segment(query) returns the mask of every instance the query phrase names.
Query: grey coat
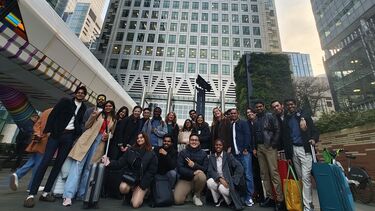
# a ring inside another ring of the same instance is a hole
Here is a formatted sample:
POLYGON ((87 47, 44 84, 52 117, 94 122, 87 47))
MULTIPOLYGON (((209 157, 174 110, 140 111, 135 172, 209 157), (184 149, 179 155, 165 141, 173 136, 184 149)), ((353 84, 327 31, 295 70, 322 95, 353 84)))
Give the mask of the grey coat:
MULTIPOLYGON (((241 180, 244 180, 244 169, 239 161, 238 161, 234 158, 232 154, 229 154, 225 152, 223 152, 223 165, 222 163, 223 171, 223 175, 224 179, 228 182, 229 185, 230 195, 233 202, 236 210, 240 210, 244 208, 243 201, 240 196, 239 192, 235 187, 241 184, 241 180)), ((217 182, 220 178, 217 171, 217 165, 216 160, 215 153, 213 153, 209 156, 208 173, 208 178, 212 178, 217 182)))

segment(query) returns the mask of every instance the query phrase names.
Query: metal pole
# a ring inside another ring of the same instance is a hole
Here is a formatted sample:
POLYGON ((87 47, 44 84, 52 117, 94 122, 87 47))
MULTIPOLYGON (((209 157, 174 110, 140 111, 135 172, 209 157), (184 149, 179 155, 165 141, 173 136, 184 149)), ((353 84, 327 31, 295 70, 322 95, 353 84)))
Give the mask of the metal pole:
POLYGON ((221 109, 224 113, 225 111, 225 95, 223 90, 221 90, 220 93, 221 107, 221 109))
POLYGON ((193 104, 193 109, 196 110, 197 96, 197 88, 195 85, 194 89, 193 104))
POLYGON ((173 91, 172 87, 169 87, 168 90, 168 95, 167 102, 166 111, 169 112, 171 111, 172 99, 172 91, 173 91))
POLYGON ((144 107, 146 95, 146 91, 147 87, 145 87, 147 86, 143 87, 141 99, 140 105, 143 109, 144 107))

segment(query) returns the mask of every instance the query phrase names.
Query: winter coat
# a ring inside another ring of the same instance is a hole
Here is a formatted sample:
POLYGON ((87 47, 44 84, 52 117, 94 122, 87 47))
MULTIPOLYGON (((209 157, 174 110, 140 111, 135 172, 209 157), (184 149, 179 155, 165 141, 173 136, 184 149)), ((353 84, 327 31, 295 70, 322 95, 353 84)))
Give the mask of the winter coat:
MULTIPOLYGON (((48 110, 43 111, 38 120, 34 125, 33 129, 34 131, 34 135, 38 135, 40 138, 43 134, 43 131, 46 125, 47 119, 53 108, 46 109, 48 110)), ((25 151, 33 153, 39 153, 44 154, 47 142, 48 142, 48 138, 47 134, 44 134, 44 135, 37 144, 33 140, 28 146, 25 151)))
POLYGON ((194 134, 198 135, 200 143, 200 145, 201 149, 205 149, 211 150, 211 135, 210 131, 209 126, 205 121, 203 124, 197 124, 193 127, 192 134, 194 134))
MULTIPOLYGON (((90 116, 85 126, 86 128, 85 132, 81 135, 74 145, 70 152, 68 156, 73 159, 79 161, 81 161, 87 153, 94 142, 99 133, 100 130, 103 124, 104 120, 103 116, 99 113, 98 116, 90 116)), ((102 141, 97 148, 94 155, 92 159, 92 162, 96 162, 100 160, 100 159, 104 153, 105 146, 105 142, 102 141)), ((107 118, 109 121, 108 127, 108 131, 112 131, 114 126, 114 122, 112 118, 108 116, 107 118)))
POLYGON ((172 147, 171 147, 167 150, 167 155, 163 155, 159 153, 159 149, 164 147, 157 147, 153 150, 156 155, 158 159, 158 174, 163 175, 167 173, 168 171, 173 170, 176 168, 177 164, 177 150, 172 147))
POLYGON ((180 176, 180 179, 191 181, 194 177, 194 171, 199 170, 201 170, 206 174, 208 166, 208 160, 207 153, 199 148, 201 147, 195 148, 191 148, 190 145, 187 145, 186 148, 179 153, 177 161, 177 171, 180 176), (192 168, 187 164, 186 158, 188 158, 194 162, 195 164, 192 168))
MULTIPOLYGON (((234 158, 232 154, 229 154, 223 151, 222 167, 223 175, 224 179, 228 182, 229 186, 230 197, 233 201, 236 211, 244 208, 243 202, 241 199, 239 191, 236 187, 241 184, 241 180, 244 181, 244 169, 239 161, 234 158)), ((218 182, 220 177, 218 173, 217 166, 216 157, 216 153, 214 153, 209 156, 208 173, 207 178, 213 178, 215 182, 218 182)))
POLYGON ((270 113, 262 112, 264 113, 257 114, 257 117, 253 125, 254 131, 255 145, 262 144, 263 144, 267 147, 271 147, 274 149, 278 149, 279 147, 280 141, 279 137, 280 133, 280 126, 276 117, 276 116, 270 113))
POLYGON ((149 189, 156 174, 158 169, 158 159, 153 151, 145 151, 145 150, 133 147, 129 147, 120 158, 119 160, 111 160, 108 166, 111 169, 123 169, 124 172, 133 172, 136 176, 137 174, 138 182, 136 185, 141 187, 144 190, 149 189))
POLYGON ((219 138, 224 141, 224 150, 228 150, 226 149, 231 146, 232 138, 231 123, 229 119, 228 118, 224 118, 218 122, 217 123, 216 125, 212 125, 211 128, 211 144, 212 148, 211 150, 213 151, 214 144, 215 140, 219 138))

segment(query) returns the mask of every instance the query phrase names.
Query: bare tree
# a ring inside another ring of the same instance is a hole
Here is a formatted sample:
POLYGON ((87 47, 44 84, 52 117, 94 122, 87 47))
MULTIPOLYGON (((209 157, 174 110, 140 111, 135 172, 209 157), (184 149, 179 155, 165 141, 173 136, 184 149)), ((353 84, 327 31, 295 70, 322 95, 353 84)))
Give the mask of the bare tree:
POLYGON ((316 113, 319 104, 318 104, 321 99, 326 97, 327 93, 330 89, 328 84, 324 79, 316 77, 299 77, 293 79, 293 85, 295 89, 296 95, 297 100, 300 105, 304 105, 305 106, 310 107, 313 117, 316 113))

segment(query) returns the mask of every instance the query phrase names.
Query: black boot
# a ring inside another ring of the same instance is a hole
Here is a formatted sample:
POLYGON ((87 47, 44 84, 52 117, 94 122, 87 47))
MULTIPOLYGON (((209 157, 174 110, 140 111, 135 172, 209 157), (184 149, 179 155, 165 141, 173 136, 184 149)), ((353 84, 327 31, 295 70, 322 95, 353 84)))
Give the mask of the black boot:
POLYGON ((273 207, 275 204, 274 200, 272 199, 273 198, 267 197, 264 201, 260 203, 260 207, 273 207))
POLYGON ((285 202, 284 201, 278 202, 280 201, 277 201, 275 207, 275 211, 286 211, 287 210, 285 204, 285 202))

